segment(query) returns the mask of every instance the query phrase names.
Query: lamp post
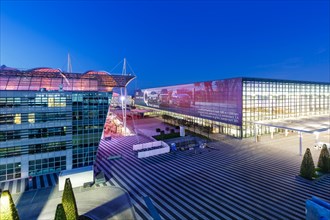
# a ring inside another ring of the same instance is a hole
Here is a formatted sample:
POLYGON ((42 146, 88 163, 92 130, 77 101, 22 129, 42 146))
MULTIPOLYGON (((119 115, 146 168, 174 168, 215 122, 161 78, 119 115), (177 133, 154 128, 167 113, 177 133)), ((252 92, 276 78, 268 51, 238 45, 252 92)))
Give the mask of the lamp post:
POLYGON ((120 98, 122 106, 123 124, 124 126, 124 135, 126 135, 126 103, 125 99, 126 101, 126 88, 125 90, 125 96, 121 96, 120 98), (125 100, 125 103, 124 102, 125 100))

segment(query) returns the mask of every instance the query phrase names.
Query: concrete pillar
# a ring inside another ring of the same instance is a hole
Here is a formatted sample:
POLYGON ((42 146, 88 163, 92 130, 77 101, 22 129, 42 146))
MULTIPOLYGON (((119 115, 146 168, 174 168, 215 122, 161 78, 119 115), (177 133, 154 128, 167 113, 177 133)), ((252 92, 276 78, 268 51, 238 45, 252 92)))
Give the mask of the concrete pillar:
POLYGON ((255 133, 254 131, 255 135, 255 142, 258 142, 258 128, 256 127, 258 127, 256 123, 254 127, 255 129, 255 133))
POLYGON ((298 132, 299 134, 299 155, 302 156, 302 139, 303 135, 302 137, 302 132, 298 132))
POLYGON ((285 129, 285 136, 288 136, 288 129, 285 129))
POLYGON ((272 127, 270 127, 271 139, 275 138, 274 137, 274 128, 272 127))

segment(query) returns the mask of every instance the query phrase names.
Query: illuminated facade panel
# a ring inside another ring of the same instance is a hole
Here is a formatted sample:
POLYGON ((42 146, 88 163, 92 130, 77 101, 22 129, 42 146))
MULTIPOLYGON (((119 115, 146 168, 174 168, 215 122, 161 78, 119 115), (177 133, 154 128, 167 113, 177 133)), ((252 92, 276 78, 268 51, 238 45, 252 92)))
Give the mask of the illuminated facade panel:
MULTIPOLYGON (((218 80, 181 85, 146 89, 137 91, 135 95, 135 104, 142 106, 159 110, 160 114, 166 114, 205 126, 211 126, 214 133, 220 133, 240 138, 254 136, 255 131, 253 122, 276 119, 295 118, 303 116, 312 116, 326 114, 330 114, 330 83, 322 83, 298 81, 264 79, 250 78, 235 78, 231 79, 218 80)), ((258 134, 270 133, 269 127, 260 126, 258 129, 258 134)), ((275 128, 275 132, 280 130, 275 128)))

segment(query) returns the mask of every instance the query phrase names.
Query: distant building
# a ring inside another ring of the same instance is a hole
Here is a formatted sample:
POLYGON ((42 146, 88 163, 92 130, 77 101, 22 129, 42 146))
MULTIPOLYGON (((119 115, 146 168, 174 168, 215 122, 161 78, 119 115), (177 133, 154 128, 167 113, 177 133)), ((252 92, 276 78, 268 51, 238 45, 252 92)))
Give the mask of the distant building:
POLYGON ((0 71, 0 181, 33 176, 92 165, 94 161, 106 118, 110 101, 112 96, 112 88, 117 87, 125 87, 135 76, 110 75, 106 72, 89 71, 85 73, 65 73, 58 69, 44 68, 37 68, 25 71, 1 66, 0 71))
POLYGON ((329 116, 330 112, 330 83, 312 82, 303 81, 249 78, 242 78, 236 78, 193 83, 187 84, 137 90, 135 94, 135 104, 142 108, 153 109, 157 115, 163 114, 172 116, 176 118, 184 119, 190 123, 190 126, 199 125, 211 127, 212 133, 219 133, 240 138, 273 132, 281 132, 290 128, 295 131, 304 132, 323 131, 329 128, 329 122, 323 121, 320 117, 317 123, 303 125, 303 120, 299 126, 288 126, 289 123, 285 120, 298 119, 305 116, 310 118, 318 116, 329 116))

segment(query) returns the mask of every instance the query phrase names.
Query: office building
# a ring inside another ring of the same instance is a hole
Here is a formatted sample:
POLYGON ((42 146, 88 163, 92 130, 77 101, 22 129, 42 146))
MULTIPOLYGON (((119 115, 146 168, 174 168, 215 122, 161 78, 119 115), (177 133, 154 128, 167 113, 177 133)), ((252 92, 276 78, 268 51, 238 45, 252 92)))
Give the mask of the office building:
POLYGON ((89 71, 85 73, 65 73, 58 69, 44 68, 37 68, 23 71, 3 66, 0 69, 0 181, 39 175, 86 166, 93 164, 103 129, 112 95, 113 87, 124 87, 135 77, 130 75, 111 75, 106 72, 89 71))

